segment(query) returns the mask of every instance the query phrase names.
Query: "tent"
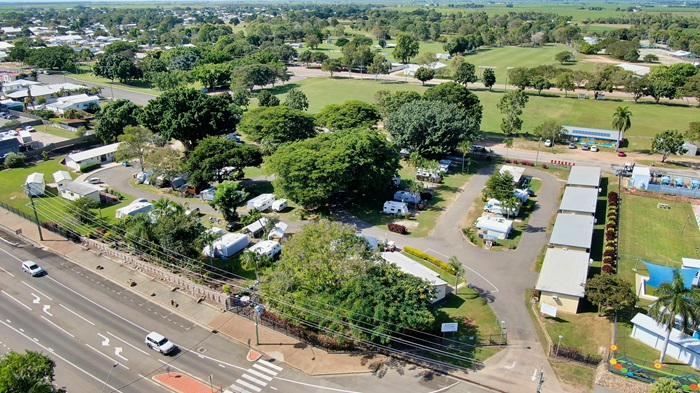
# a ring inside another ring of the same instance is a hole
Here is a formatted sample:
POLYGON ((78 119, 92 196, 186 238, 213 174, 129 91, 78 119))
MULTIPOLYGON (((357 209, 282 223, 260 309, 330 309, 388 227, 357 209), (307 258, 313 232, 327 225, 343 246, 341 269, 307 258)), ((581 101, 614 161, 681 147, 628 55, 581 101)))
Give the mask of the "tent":
POLYGON ((700 188, 700 179, 692 179, 691 182, 691 188, 695 190, 700 188))
POLYGON ((647 285, 656 288, 662 283, 667 282, 673 282, 673 274, 674 270, 678 270, 683 277, 686 289, 692 287, 693 280, 700 269, 694 268, 676 268, 652 264, 647 262, 643 262, 649 271, 650 277, 646 284, 647 285))
POLYGON ((683 187, 684 185, 684 179, 682 178, 678 178, 674 179, 674 186, 679 187, 683 187))
POLYGON ((630 186, 637 188, 643 189, 647 189, 651 179, 651 175, 649 167, 645 167, 636 165, 632 172, 632 176, 630 182, 630 186))
POLYGON ((663 176, 661 180, 661 184, 664 185, 669 185, 671 181, 671 180, 670 176, 663 176))

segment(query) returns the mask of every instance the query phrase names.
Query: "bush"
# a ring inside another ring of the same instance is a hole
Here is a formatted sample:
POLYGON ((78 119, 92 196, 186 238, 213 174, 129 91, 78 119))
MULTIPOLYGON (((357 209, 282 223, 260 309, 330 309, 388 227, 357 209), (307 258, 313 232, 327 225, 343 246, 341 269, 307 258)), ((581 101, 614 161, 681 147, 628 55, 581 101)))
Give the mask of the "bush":
POLYGON ((5 158, 4 165, 8 168, 18 168, 24 166, 26 158, 24 154, 20 153, 9 153, 5 158))
POLYGON ((231 286, 226 284, 223 284, 221 288, 222 292, 229 294, 231 293, 231 286))
POLYGON ((604 258, 606 256, 613 258, 616 256, 616 250, 607 248, 609 249, 606 249, 603 254, 604 258))
POLYGON ((393 223, 389 223, 387 224, 389 231, 400 234, 405 234, 406 232, 406 227, 402 225, 393 223))
POLYGON ((605 233, 605 238, 607 241, 614 240, 616 237, 616 235, 614 231, 609 231, 605 233))
POLYGON ((511 160, 510 159, 506 159, 505 162, 505 163, 510 164, 511 162, 511 160))
POLYGON ((610 256, 604 256, 603 259, 603 264, 610 265, 614 265, 614 258, 610 256))
POLYGON ((548 167, 546 164, 542 164, 542 168, 545 169, 549 168, 548 167))
POLYGON ((518 164, 518 160, 513 160, 513 163, 517 165, 518 164))
POLYGON ((240 221, 242 225, 246 226, 256 221, 262 217, 262 213, 256 209, 251 209, 248 213, 248 214, 243 215, 240 217, 240 221))
POLYGON ((605 273, 611 274, 614 272, 614 268, 612 265, 606 264, 602 266, 601 270, 605 273))
POLYGON ((40 117, 45 120, 51 119, 56 117, 56 115, 53 111, 49 110, 30 110, 29 113, 40 117))
POLYGON ((441 260, 430 255, 417 249, 413 248, 409 246, 404 246, 404 251, 407 253, 417 257, 426 261, 434 265, 451 274, 455 274, 453 268, 441 260))
POLYGON ((48 152, 47 151, 43 151, 41 154, 42 160, 47 161, 48 161, 50 157, 48 152))
POLYGON ((81 173, 85 173, 97 168, 101 167, 101 163, 95 163, 86 165, 80 167, 80 171, 81 173))

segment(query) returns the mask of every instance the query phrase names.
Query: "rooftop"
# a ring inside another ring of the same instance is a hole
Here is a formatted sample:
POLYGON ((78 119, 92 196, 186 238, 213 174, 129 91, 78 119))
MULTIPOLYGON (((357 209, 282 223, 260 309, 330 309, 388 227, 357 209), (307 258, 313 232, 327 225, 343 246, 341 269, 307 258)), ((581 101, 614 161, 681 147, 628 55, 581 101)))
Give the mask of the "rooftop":
POLYGON ((85 196, 91 194, 95 192, 101 192, 102 188, 91 184, 77 181, 72 181, 64 184, 61 188, 79 195, 85 196))
POLYGON ((620 132, 615 130, 609 130, 589 128, 583 127, 567 126, 563 126, 564 130, 564 134, 574 136, 580 138, 592 138, 599 139, 612 140, 616 141, 620 139, 619 138, 620 132))
POLYGON ((384 252, 380 254, 383 259, 397 266, 403 272, 429 281, 433 285, 447 285, 447 283, 439 277, 439 274, 398 252, 384 252))
POLYGON ((597 167, 577 166, 572 166, 567 182, 567 185, 571 186, 575 186, 598 187, 600 184, 601 168, 597 167))
POLYGON ((543 263, 537 283, 535 287, 537 290, 579 297, 584 298, 585 286, 587 278, 589 263, 589 253, 581 251, 557 249, 553 248, 546 251, 543 263))
POLYGON ((592 240, 592 235, 594 224, 594 216, 568 214, 560 213, 557 216, 552 232, 549 243, 555 245, 566 247, 574 247, 590 249, 592 240))
POLYGON ((523 175, 525 168, 521 167, 515 167, 508 165, 503 165, 499 171, 502 174, 506 172, 510 172, 513 177, 513 181, 516 183, 519 183, 521 178, 523 175))
POLYGON ((25 184, 36 183, 40 183, 38 184, 44 183, 44 174, 42 173, 36 172, 27 176, 25 184))
POLYGON ((114 153, 117 149, 120 143, 116 143, 107 145, 92 149, 76 153, 70 154, 66 157, 76 162, 77 162, 107 154, 114 153))
POLYGON ((53 173, 54 182, 58 183, 59 182, 65 180, 72 181, 72 178, 69 172, 61 170, 60 170, 53 173))
POLYGON ((595 214, 598 196, 598 188, 566 187, 563 196, 562 201, 560 206, 560 210, 570 212, 575 212, 595 214))
MULTIPOLYGON (((59 83, 61 84, 43 85, 33 86, 30 88, 32 96, 36 98, 42 96, 51 95, 58 92, 62 90, 69 90, 84 89, 86 86, 69 83, 59 83)), ((28 90, 24 89, 26 90, 22 90, 8 94, 7 97, 14 99, 19 99, 24 98, 28 96, 28 90)))

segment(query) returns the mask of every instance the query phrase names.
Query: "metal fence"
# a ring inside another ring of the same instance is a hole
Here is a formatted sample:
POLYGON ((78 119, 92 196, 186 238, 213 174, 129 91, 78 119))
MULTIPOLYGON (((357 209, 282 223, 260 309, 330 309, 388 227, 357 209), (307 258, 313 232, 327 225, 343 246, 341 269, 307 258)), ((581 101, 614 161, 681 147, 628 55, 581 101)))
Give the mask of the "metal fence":
POLYGON ((40 224, 40 222, 37 222, 33 214, 28 214, 20 210, 13 207, 2 202, 0 202, 0 207, 4 208, 12 213, 32 222, 36 224, 40 224))
POLYGON ((564 359, 568 361, 572 361, 589 367, 597 367, 603 359, 600 355, 590 354, 585 354, 581 352, 576 348, 565 347, 559 345, 551 344, 549 347, 549 356, 551 357, 564 359))

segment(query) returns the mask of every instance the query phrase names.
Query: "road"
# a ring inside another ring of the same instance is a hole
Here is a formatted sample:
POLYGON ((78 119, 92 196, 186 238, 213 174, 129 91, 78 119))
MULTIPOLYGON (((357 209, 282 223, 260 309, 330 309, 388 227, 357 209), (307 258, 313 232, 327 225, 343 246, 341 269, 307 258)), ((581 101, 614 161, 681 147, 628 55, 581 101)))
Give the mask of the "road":
POLYGON ((247 348, 160 307, 122 287, 49 252, 29 246, 17 248, 0 243, 0 338, 0 354, 12 349, 21 352, 25 349, 38 350, 50 355, 56 362, 57 385, 66 387, 70 393, 93 393, 105 388, 105 392, 119 391, 124 393, 166 391, 151 379, 155 375, 169 372, 184 372, 208 384, 210 375, 214 386, 241 392, 281 391, 295 393, 310 392, 372 392, 377 391, 398 392, 407 391, 428 393, 438 391, 483 393, 489 391, 441 375, 419 378, 421 369, 397 367, 380 376, 370 374, 346 376, 309 377, 280 362, 261 360, 252 365, 246 360, 247 348), (164 356, 148 349, 143 342, 146 333, 153 330, 159 331, 180 347, 173 356, 164 356), (42 277, 31 277, 20 271, 20 260, 36 260, 49 273, 42 277))
POLYGON ((118 99, 127 99, 139 105, 146 105, 148 101, 156 97, 155 95, 131 90, 124 89, 120 87, 116 87, 111 84, 101 84, 84 81, 72 78, 72 77, 59 74, 40 74, 38 80, 40 82, 48 84, 67 83, 71 83, 83 85, 90 87, 97 86, 103 87, 101 95, 104 97, 118 99))

